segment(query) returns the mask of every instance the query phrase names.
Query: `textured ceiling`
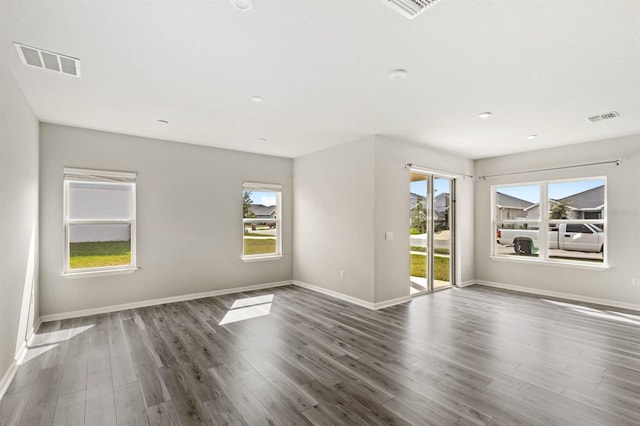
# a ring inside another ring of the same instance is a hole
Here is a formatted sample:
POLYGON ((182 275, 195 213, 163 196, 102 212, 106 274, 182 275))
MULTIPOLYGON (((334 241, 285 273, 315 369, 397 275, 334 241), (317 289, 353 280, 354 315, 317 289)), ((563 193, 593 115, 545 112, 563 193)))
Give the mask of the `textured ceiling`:
POLYGON ((389 135, 475 158, 479 158, 624 135, 640 133, 640 0, 443 0, 410 22, 379 0, 257 0, 254 9, 245 12, 235 9, 228 0, 190 1, 4 0, 0 5, 0 61, 7 63, 41 121, 289 157, 296 157, 369 134, 389 135), (13 40, 81 59, 82 79, 78 79, 21 65, 12 45, 13 40), (593 125, 583 117, 616 110, 622 117, 593 125), (409 72, 405 79, 389 79, 389 71, 403 67, 409 72), (478 112, 493 111, 491 118, 478 119, 478 112), (255 95, 265 98, 261 104, 249 101, 255 95), (157 119, 169 120, 170 125, 158 125, 157 119), (540 135, 532 141, 525 138, 530 134, 540 135))

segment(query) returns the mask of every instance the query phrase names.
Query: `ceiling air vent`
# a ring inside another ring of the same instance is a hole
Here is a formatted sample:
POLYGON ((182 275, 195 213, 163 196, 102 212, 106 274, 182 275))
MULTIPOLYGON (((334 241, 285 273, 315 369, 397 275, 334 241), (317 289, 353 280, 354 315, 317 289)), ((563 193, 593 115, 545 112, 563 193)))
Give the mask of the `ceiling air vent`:
POLYGON ((410 19, 413 19, 421 13, 439 1, 440 0, 383 0, 395 10, 404 16, 410 19))
POLYGON ((606 120, 615 118, 620 117, 619 113, 615 111, 589 117, 586 118, 586 120, 592 123, 594 123, 606 120))
POLYGON ((24 45, 18 43, 14 43, 19 57, 24 64, 80 78, 81 75, 79 59, 56 53, 24 45))

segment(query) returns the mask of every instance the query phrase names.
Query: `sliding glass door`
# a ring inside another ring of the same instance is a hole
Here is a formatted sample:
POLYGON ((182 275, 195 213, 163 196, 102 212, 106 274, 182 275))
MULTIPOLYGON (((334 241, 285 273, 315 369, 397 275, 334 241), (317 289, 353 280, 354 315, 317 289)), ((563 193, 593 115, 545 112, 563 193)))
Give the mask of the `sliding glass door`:
POLYGON ((433 289, 438 289, 449 286, 452 284, 452 237, 452 227, 453 209, 451 204, 453 188, 453 180, 448 178, 433 176, 434 196, 433 211, 434 221, 433 246, 434 244, 433 255, 434 270, 433 283, 433 289))
POLYGON ((410 291, 412 295, 449 287, 453 281, 453 230, 454 214, 453 203, 454 179, 421 172, 412 171, 410 176, 410 291))

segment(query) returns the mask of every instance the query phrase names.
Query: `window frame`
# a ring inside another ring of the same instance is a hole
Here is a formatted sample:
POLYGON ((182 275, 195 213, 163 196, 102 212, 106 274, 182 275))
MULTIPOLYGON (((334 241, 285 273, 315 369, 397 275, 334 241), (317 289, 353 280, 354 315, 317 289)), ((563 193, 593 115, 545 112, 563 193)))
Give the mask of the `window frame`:
POLYGON ((132 273, 138 270, 136 254, 136 220, 137 216, 136 205, 137 174, 132 172, 122 172, 101 170, 70 168, 64 168, 63 185, 63 270, 62 277, 75 278, 87 276, 100 276, 127 273, 132 273), (131 261, 129 265, 123 265, 70 269, 70 233, 71 225, 85 225, 116 224, 128 224, 130 228, 131 261), (126 184, 131 185, 131 219, 70 219, 70 195, 69 187, 72 182, 86 183, 90 182, 101 184, 126 184), (67 176, 78 176, 73 178, 67 176))
POLYGON ((540 264, 549 264, 590 269, 609 269, 608 255, 607 194, 607 176, 588 176, 584 177, 534 181, 491 185, 491 241, 490 258, 494 260, 535 263, 540 264), (592 180, 602 180, 604 184, 604 200, 602 210, 602 217, 598 219, 549 219, 550 207, 548 192, 550 184, 569 182, 591 181, 592 180), (602 263, 585 260, 573 260, 550 258, 549 253, 548 229, 552 226, 562 224, 591 224, 603 228, 603 258, 602 263), (540 214, 538 219, 523 218, 519 219, 497 219, 497 189, 508 187, 530 186, 538 185, 540 189, 540 201, 539 206, 540 214), (496 253, 496 232, 499 224, 510 224, 517 225, 525 224, 538 224, 539 233, 538 240, 538 255, 529 257, 515 256, 496 253))
POLYGON ((249 218, 242 217, 242 246, 241 259, 246 262, 277 260, 283 258, 282 241, 282 192, 283 188, 281 184, 276 184, 253 182, 244 182, 242 188, 242 197, 247 190, 250 191, 262 192, 271 191, 276 193, 276 218, 268 220, 276 223, 276 253, 263 254, 245 255, 244 250, 245 239, 244 236, 245 224, 260 221, 265 221, 265 219, 249 218))

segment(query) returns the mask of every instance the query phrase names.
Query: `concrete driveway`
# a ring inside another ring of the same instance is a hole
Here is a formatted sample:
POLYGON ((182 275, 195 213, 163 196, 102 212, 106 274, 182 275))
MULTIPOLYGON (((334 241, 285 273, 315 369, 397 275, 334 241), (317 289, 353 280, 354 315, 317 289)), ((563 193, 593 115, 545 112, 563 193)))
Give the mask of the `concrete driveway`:
MULTIPOLYGON (((434 234, 434 248, 450 248, 450 233, 448 230, 434 234)), ((427 233, 423 234, 416 234, 410 236, 410 245, 413 246, 423 247, 427 247, 427 233)))

